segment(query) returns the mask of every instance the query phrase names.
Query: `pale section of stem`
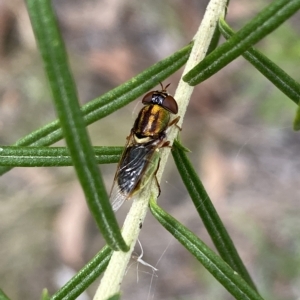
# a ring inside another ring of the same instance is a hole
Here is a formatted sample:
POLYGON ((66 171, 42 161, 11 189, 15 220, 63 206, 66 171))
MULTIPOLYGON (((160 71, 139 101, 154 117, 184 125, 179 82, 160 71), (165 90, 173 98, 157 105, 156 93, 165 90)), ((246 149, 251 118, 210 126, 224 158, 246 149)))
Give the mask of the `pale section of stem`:
MULTIPOLYGON (((185 113, 193 91, 194 87, 189 85, 181 79, 182 77, 199 63, 205 56, 209 47, 211 40, 217 25, 220 18, 225 16, 225 12, 227 0, 211 0, 208 5, 202 21, 198 30, 194 38, 194 45, 180 80, 174 96, 178 104, 179 110, 178 114, 180 117, 178 124, 179 127, 181 127, 185 113)), ((159 183, 168 157, 170 153, 170 149, 163 149, 160 163, 160 167, 157 173, 157 178, 159 183)), ((172 144, 174 140, 178 134, 178 129, 174 125, 168 134, 168 139, 172 144)))
MULTIPOLYGON (((120 291, 120 287, 129 261, 140 230, 140 226, 143 222, 148 208, 148 204, 150 197, 158 193, 155 182, 153 181, 150 188, 143 191, 134 201, 124 223, 122 234, 125 241, 131 247, 127 253, 119 251, 113 253, 112 257, 98 289, 93 300, 105 300, 112 296, 120 291)), ((194 38, 194 45, 182 76, 199 63, 205 56, 219 19, 224 16, 227 0, 211 0, 208 5, 202 22, 194 38)), ((180 120, 178 124, 180 126, 183 120, 184 115, 194 87, 190 86, 181 79, 174 97, 178 103, 179 109, 180 120)), ((159 182, 166 163, 170 150, 163 148, 160 165, 157 176, 159 182)), ((168 140, 172 143, 178 134, 178 130, 174 125, 168 133, 168 140)))
POLYGON ((144 196, 133 201, 131 208, 125 220, 122 232, 122 235, 127 245, 130 245, 130 250, 127 252, 115 251, 113 254, 108 266, 102 279, 99 287, 94 297, 94 300, 102 300, 107 299, 115 294, 119 292, 121 283, 123 278, 129 261, 131 257, 134 246, 137 240, 141 225, 145 218, 148 207, 148 202, 144 196))

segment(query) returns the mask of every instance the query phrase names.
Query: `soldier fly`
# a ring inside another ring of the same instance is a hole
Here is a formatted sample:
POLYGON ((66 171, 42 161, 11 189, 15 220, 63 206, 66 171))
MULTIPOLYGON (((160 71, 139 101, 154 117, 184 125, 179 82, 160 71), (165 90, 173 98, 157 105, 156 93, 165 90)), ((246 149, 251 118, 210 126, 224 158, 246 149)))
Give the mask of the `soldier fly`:
POLYGON ((162 90, 152 91, 146 94, 142 100, 142 102, 145 106, 141 109, 128 137, 127 142, 116 171, 114 182, 111 192, 110 197, 114 211, 118 210, 125 200, 129 199, 144 188, 154 175, 160 193, 160 188, 156 178, 156 173, 159 167, 160 155, 159 150, 160 148, 169 146, 169 141, 166 141, 166 132, 169 127, 178 123, 179 116, 170 122, 170 114, 177 114, 178 110, 177 102, 167 91, 169 84, 164 88, 161 83, 162 90))

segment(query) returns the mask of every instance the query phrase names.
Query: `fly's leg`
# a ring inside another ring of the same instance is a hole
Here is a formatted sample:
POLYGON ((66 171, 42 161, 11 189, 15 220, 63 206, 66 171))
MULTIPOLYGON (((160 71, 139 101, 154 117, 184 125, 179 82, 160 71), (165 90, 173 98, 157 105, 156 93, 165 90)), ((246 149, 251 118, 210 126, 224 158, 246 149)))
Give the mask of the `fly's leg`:
MULTIPOLYGON (((157 167, 155 171, 154 176, 158 190, 158 196, 156 197, 159 197, 161 193, 161 190, 160 185, 158 181, 157 176, 156 177, 159 168, 161 159, 159 157, 159 161, 157 167)), ((166 143, 168 143, 167 141, 166 143)))
MULTIPOLYGON (((156 175, 158 171, 160 164, 161 158, 159 158, 158 164, 156 169, 154 173, 154 176, 158 190, 158 197, 160 196, 161 192, 160 184, 159 183, 156 175)), ((171 149, 172 149, 172 146, 170 146, 170 141, 165 141, 159 148, 167 147, 171 149)))
POLYGON ((181 131, 183 129, 176 124, 179 122, 180 116, 179 116, 177 117, 171 121, 168 125, 168 128, 174 125, 181 131))
POLYGON ((163 143, 160 147, 161 148, 165 147, 170 148, 172 148, 172 146, 170 146, 170 141, 167 141, 163 143))
MULTIPOLYGON (((154 173, 154 176, 158 190, 158 197, 160 196, 161 190, 160 185, 159 183, 156 175, 158 171, 160 164, 161 159, 160 158, 156 169, 154 173)), ((181 131, 183 129, 177 125, 178 122, 180 118, 180 116, 178 116, 168 124, 168 128, 174 125, 181 131)), ((170 141, 166 141, 162 143, 158 148, 162 148, 166 147, 172 149, 172 146, 170 145, 170 141)), ((161 138, 161 143, 166 136, 164 132, 163 137, 162 135, 161 138)))
POLYGON ((134 133, 133 132, 133 127, 130 132, 129 136, 126 137, 126 139, 127 143, 128 143, 130 139, 131 139, 134 133))

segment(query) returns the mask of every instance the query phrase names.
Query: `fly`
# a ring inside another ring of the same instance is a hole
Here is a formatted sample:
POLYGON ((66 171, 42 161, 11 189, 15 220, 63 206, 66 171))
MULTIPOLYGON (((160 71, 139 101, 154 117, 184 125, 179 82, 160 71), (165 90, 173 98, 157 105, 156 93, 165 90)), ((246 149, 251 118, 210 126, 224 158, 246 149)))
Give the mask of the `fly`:
MULTIPOLYGON (((168 84, 165 88, 161 85, 162 89, 158 91, 152 91, 146 94, 142 100, 142 102, 145 106, 141 109, 128 137, 127 142, 116 171, 114 182, 111 192, 110 197, 114 211, 118 210, 125 200, 129 199, 144 188, 147 184, 155 175, 159 166, 160 156, 159 148, 170 146, 166 138, 166 131, 171 126, 177 124, 179 116, 170 122, 171 114, 178 114, 178 109, 177 102, 172 96, 167 93, 168 84)), ((159 190, 160 190, 156 177, 155 177, 159 190)))

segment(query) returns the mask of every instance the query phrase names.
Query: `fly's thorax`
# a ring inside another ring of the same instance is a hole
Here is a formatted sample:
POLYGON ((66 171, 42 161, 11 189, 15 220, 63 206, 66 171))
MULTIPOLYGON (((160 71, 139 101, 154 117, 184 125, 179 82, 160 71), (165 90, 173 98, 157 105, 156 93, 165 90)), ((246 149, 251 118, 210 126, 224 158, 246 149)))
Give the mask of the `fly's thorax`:
POLYGON ((146 144, 153 140, 153 138, 149 136, 144 137, 146 136, 141 137, 138 135, 134 134, 134 136, 133 136, 135 144, 146 144))
POLYGON ((166 110, 160 106, 156 104, 152 104, 144 107, 140 112, 134 124, 133 131, 136 137, 140 139, 149 137, 156 138, 160 138, 164 133, 168 126, 170 119, 170 113, 166 110))
POLYGON ((154 147, 159 147, 164 141, 166 137, 166 133, 165 132, 161 132, 158 137, 153 137, 149 136, 145 137, 141 137, 135 134, 133 135, 134 145, 142 145, 149 148, 154 147))

